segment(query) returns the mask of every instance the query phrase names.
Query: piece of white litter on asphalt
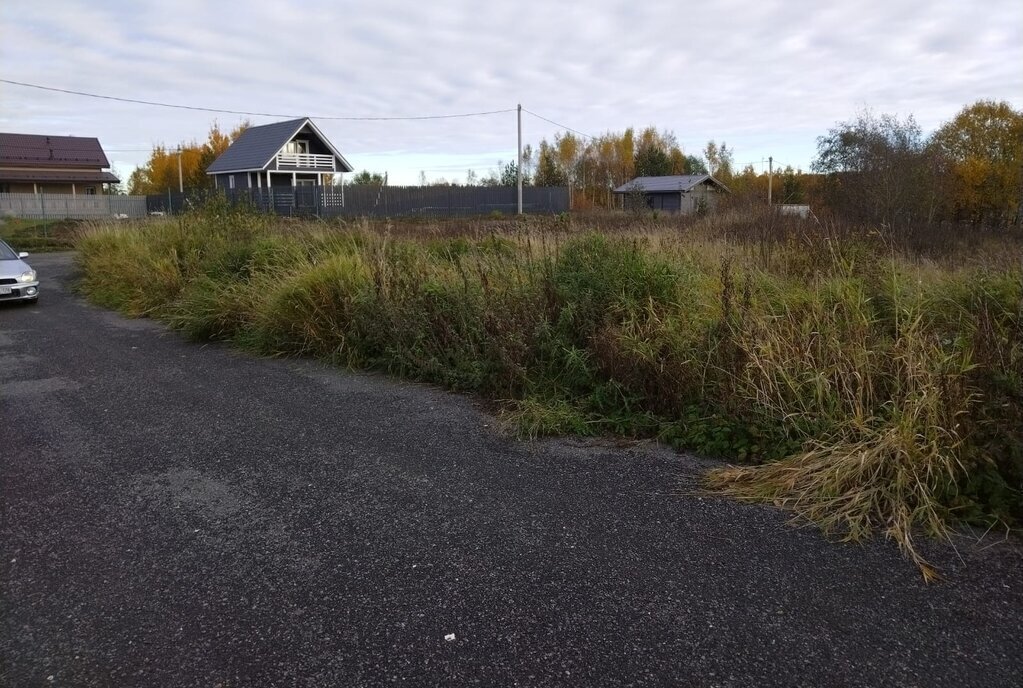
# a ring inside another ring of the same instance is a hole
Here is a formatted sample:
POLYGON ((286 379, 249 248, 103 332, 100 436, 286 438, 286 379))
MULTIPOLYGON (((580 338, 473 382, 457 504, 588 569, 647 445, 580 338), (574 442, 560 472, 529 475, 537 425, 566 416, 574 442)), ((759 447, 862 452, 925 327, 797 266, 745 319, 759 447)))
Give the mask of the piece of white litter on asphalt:
POLYGON ((450 642, 455 640, 457 636, 453 633, 449 633, 444 636, 445 641, 446 641, 450 642))

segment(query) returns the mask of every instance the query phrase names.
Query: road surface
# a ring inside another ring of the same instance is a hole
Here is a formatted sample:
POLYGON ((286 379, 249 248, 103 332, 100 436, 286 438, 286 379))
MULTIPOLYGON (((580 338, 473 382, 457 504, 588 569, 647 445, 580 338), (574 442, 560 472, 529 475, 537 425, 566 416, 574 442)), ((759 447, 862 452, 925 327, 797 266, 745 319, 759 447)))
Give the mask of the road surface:
POLYGON ((147 320, 128 320, 87 304, 70 292, 72 257, 34 256, 44 287, 38 306, 0 307, 0 469, 2 473, 2 686, 526 686, 673 685, 696 686, 1018 686, 1023 670, 1023 563, 1019 541, 993 536, 928 546, 928 554, 948 579, 928 587, 891 542, 860 546, 829 542, 812 528, 792 528, 778 510, 704 497, 687 488, 708 462, 651 446, 618 447, 565 440, 523 443, 504 435, 470 399, 423 386, 326 367, 314 362, 257 359, 222 346, 193 344, 147 320))

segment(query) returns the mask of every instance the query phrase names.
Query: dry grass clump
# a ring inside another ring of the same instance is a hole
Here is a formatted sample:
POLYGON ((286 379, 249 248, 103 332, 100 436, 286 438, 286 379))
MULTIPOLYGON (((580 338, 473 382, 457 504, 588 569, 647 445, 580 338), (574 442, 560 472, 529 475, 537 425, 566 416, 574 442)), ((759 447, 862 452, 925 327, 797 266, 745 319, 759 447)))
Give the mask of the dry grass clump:
POLYGON ((972 368, 969 349, 943 345, 923 330, 921 316, 907 313, 908 319, 899 324, 890 347, 874 348, 875 343, 863 340, 855 350, 834 340, 821 344, 819 333, 804 340, 785 336, 786 325, 759 331, 757 341, 744 341, 749 354, 744 387, 759 407, 784 417, 804 438, 804 449, 782 460, 758 466, 730 466, 710 471, 706 482, 712 490, 744 500, 777 504, 847 540, 859 540, 880 531, 897 542, 929 581, 937 574, 914 547, 914 530, 937 536, 946 535, 951 513, 949 507, 969 469, 962 459, 964 424, 979 396, 969 388, 968 375, 972 368))

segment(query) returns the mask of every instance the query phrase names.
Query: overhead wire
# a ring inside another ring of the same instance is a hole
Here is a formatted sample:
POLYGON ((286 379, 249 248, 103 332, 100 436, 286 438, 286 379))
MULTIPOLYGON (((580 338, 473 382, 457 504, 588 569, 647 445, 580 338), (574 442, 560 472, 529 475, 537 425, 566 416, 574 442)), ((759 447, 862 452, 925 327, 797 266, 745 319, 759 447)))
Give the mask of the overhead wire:
POLYGON ((408 116, 367 116, 301 115, 234 110, 168 103, 92 93, 0 78, 0 82, 28 88, 113 101, 185 110, 248 116, 287 118, 299 118, 308 116, 312 119, 340 121, 405 121, 447 119, 482 116, 514 112, 515 108, 448 114, 408 116))
MULTIPOLYGON (((308 115, 303 115, 237 110, 147 100, 108 95, 0 78, 0 83, 52 92, 126 103, 210 113, 260 117, 298 118, 308 115)), ((320 115, 308 116, 313 119, 340 121, 415 121, 475 117, 515 112, 516 108, 503 108, 491 110, 430 115, 388 116, 320 115)), ((523 112, 560 128, 589 139, 595 139, 596 137, 548 118, 526 108, 522 108, 523 112)), ((124 149, 119 152, 134 152, 134 149, 124 149)))
MULTIPOLYGON (((138 99, 87 92, 1 78, 0 83, 58 93, 126 103, 183 110, 258 117, 297 118, 308 116, 304 115, 226 109, 138 99)), ((309 116, 313 119, 333 121, 415 121, 463 118, 494 115, 515 112, 516 108, 499 109, 469 112, 426 115, 357 116, 353 115, 317 115, 309 116)), ((551 119, 526 108, 521 110, 533 117, 585 138, 593 140, 597 137, 551 119)), ((109 148, 108 152, 148 152, 149 149, 119 148, 109 148)), ((763 160, 750 162, 746 165, 762 165, 768 161, 763 160)), ((786 164, 778 162, 780 169, 786 164)))
POLYGON ((577 130, 533 112, 523 107, 522 111, 532 116, 549 123, 561 128, 590 139, 595 139, 596 137, 577 130))

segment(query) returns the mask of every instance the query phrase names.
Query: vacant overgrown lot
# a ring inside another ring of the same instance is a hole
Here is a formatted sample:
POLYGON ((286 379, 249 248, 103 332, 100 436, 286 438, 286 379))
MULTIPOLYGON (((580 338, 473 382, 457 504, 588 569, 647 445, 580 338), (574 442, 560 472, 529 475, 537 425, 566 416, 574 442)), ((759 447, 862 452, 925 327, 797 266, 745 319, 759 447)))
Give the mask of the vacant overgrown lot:
POLYGON ((34 253, 69 250, 73 249, 78 236, 85 223, 77 220, 52 220, 0 217, 0 237, 18 251, 24 251, 34 253))
POLYGON ((708 487, 740 498, 782 504, 834 533, 858 539, 879 531, 895 538, 928 576, 932 573, 913 547, 912 532, 942 533, 954 521, 1015 524, 1023 513, 1023 332, 1021 322, 1021 244, 1019 232, 955 228, 913 228, 894 232, 832 223, 787 223, 768 214, 738 213, 692 222, 620 215, 428 224, 278 224, 272 219, 213 205, 176 221, 92 229, 79 244, 83 291, 95 302, 134 316, 156 317, 194 338, 224 340, 265 355, 308 355, 470 391, 498 401, 523 434, 577 433, 649 437, 733 462, 708 474, 708 487))

